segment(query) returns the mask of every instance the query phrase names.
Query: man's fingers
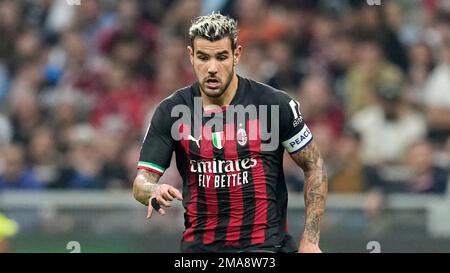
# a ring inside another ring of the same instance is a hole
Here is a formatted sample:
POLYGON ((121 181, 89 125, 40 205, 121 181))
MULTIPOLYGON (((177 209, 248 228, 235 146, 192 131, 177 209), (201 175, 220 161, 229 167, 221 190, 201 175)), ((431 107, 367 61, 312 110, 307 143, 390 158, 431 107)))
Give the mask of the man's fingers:
POLYGON ((167 207, 171 207, 170 201, 173 201, 174 197, 175 198, 181 201, 183 200, 182 195, 179 190, 173 187, 169 186, 166 191, 166 189, 165 188, 161 188, 159 192, 154 196, 150 198, 147 213, 147 219, 151 219, 153 212, 153 210, 155 210, 162 215, 165 215, 166 211, 160 207, 162 206, 167 207))
POLYGON ((166 201, 162 196, 158 196, 157 195, 156 200, 158 203, 159 204, 166 207, 170 207, 170 205, 171 207, 170 202, 166 201))
POLYGON ((182 201, 183 197, 182 199, 182 194, 175 188, 169 188, 169 192, 171 195, 172 196, 177 199, 181 201, 182 201))
POLYGON ((174 197, 172 197, 172 196, 169 192, 168 190, 167 192, 165 192, 161 194, 165 200, 172 201, 173 201, 174 197))
POLYGON ((153 211, 154 210, 158 211, 161 215, 165 215, 165 213, 166 213, 164 209, 162 209, 158 202, 156 197, 152 197, 151 199, 150 197, 147 213, 147 219, 149 219, 152 217, 153 211))
POLYGON ((153 199, 152 197, 149 201, 149 203, 147 211, 147 219, 150 219, 152 217, 153 211, 153 206, 151 204, 151 200, 153 199))

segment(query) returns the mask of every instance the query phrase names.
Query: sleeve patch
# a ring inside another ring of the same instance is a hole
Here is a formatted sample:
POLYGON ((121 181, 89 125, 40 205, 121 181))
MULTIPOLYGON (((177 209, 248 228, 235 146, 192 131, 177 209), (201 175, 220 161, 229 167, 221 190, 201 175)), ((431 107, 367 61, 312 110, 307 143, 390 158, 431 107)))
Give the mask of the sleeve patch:
POLYGON ((298 133, 289 139, 285 141, 282 142, 282 144, 289 153, 293 153, 303 148, 309 144, 312 139, 312 134, 309 128, 305 125, 298 133))

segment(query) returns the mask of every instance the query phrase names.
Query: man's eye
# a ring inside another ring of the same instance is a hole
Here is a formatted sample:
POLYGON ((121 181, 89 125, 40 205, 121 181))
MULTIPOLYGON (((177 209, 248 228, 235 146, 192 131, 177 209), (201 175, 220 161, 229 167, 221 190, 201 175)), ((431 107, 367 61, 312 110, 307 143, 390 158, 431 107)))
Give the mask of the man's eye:
POLYGON ((203 61, 205 61, 209 59, 207 58, 209 57, 205 56, 201 55, 203 56, 198 56, 198 60, 199 59, 203 61))
POLYGON ((219 61, 223 61, 227 59, 229 57, 225 56, 219 56, 218 59, 219 61))

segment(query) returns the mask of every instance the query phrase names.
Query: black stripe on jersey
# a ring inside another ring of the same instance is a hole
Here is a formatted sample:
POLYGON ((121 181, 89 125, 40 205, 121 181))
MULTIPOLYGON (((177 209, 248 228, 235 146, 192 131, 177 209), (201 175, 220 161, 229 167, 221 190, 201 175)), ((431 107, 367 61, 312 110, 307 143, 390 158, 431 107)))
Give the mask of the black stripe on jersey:
MULTIPOLYGON (((268 228, 266 231, 265 236, 266 242, 270 244, 273 239, 274 234, 273 230, 274 226, 273 225, 280 221, 280 217, 282 222, 279 228, 279 232, 284 232, 284 219, 286 216, 286 212, 283 213, 284 203, 285 199, 287 202, 287 193, 283 170, 283 158, 284 150, 281 143, 276 150, 261 157, 263 163, 263 167, 266 178, 267 208, 267 218, 268 228)), ((272 132, 272 125, 270 121, 266 124, 261 124, 261 120, 259 120, 260 128, 263 128, 263 125, 267 126, 266 132, 272 132)), ((271 121, 271 112, 269 107, 267 120, 271 121)), ((273 140, 261 140, 261 143, 269 144, 268 143, 273 140)), ((278 233, 276 235, 280 235, 283 233, 278 233)))
MULTIPOLYGON (((252 182, 247 184, 242 184, 242 190, 244 202, 244 210, 242 224, 240 234, 240 245, 243 247, 250 246, 251 242, 256 210, 256 204, 253 175, 251 167, 248 170, 248 180, 252 182)), ((240 158, 248 158, 251 156, 249 148, 249 140, 244 146, 237 145, 237 153, 240 158)), ((235 122, 237 131, 240 128, 236 117, 235 122)), ((248 117, 243 125, 246 126, 248 117)), ((248 128, 244 128, 248 132, 248 128)), ((243 173, 243 170, 240 171, 243 173)))
POLYGON ((285 181, 284 174, 280 174, 280 179, 276 186, 277 206, 277 211, 278 209, 277 215, 281 221, 280 228, 280 233, 286 233, 287 208, 288 198, 287 187, 285 181))
POLYGON ((285 202, 287 199, 287 195, 286 186, 283 172, 276 173, 276 169, 282 168, 283 156, 284 149, 281 149, 281 152, 274 156, 273 161, 280 163, 272 163, 274 162, 262 159, 264 169, 266 176, 266 181, 276 182, 273 185, 266 182, 267 202, 267 221, 268 227, 265 234, 266 242, 274 245, 279 243, 277 238, 283 238, 281 236, 284 232, 284 224, 283 222, 286 215, 284 210, 285 202), (274 164, 280 164, 279 168, 274 166, 274 164), (280 224, 280 218, 282 222, 280 224), (278 234, 274 234, 275 231, 278 234), (269 177, 273 176, 273 178, 269 177))
MULTIPOLYGON (((185 156, 187 157, 181 156, 176 155, 176 162, 177 166, 182 166, 185 168, 179 170, 181 173, 182 178, 184 183, 183 184, 182 188, 183 192, 182 193, 183 199, 182 203, 184 208, 187 208, 188 204, 188 203, 191 199, 191 191, 189 186, 190 176, 191 176, 189 168, 190 166, 189 161, 191 156, 190 153, 185 156), (185 181, 189 181, 186 184, 185 181)), ((184 225, 187 230, 191 225, 190 220, 188 216, 186 210, 184 213, 184 225)), ((179 150, 183 149, 184 148, 180 147, 179 150)), ((181 147, 181 143, 179 144, 181 147)))
MULTIPOLYGON (((199 177, 200 173, 195 173, 195 187, 197 187, 197 222, 196 220, 197 226, 194 230, 194 244, 203 244, 203 232, 199 232, 205 229, 207 219, 207 207, 205 195, 205 189, 198 186, 199 177)), ((191 157, 191 160, 198 162, 201 158, 200 153, 200 149, 194 141, 189 141, 189 145, 191 157)), ((194 129, 194 125, 199 126, 195 123, 192 116, 191 125, 191 135, 197 138, 197 133, 194 129)), ((201 130, 203 130, 203 126, 201 126, 201 130)), ((190 164, 188 162, 188 167, 190 164)))

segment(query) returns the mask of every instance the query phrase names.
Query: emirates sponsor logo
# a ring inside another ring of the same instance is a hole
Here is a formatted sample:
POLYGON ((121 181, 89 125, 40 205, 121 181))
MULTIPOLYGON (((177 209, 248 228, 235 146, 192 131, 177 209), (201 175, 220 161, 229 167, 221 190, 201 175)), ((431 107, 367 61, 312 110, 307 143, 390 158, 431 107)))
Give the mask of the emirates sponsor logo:
POLYGON ((253 158, 243 158, 245 159, 227 160, 212 160, 208 161, 204 160, 190 160, 190 171, 193 173, 213 173, 215 174, 222 173, 239 172, 245 170, 249 170, 257 165, 257 160, 253 158))

